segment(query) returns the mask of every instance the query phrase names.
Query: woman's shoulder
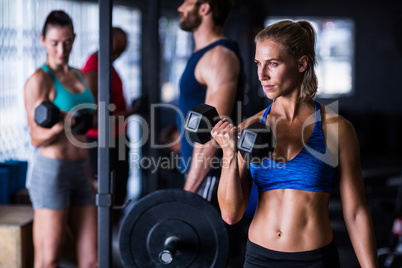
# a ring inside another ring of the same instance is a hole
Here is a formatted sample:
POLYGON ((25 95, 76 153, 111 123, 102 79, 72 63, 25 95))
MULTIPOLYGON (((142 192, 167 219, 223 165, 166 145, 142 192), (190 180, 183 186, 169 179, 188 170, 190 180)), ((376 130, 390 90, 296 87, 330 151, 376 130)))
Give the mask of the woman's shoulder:
POLYGON ((45 92, 48 92, 51 88, 53 83, 49 74, 41 68, 38 68, 27 80, 25 85, 25 89, 26 93, 28 91, 32 93, 35 92, 38 94, 45 92))
POLYGON ((252 116, 243 121, 238 127, 241 129, 247 128, 250 125, 257 122, 261 122, 262 117, 266 109, 265 107, 264 109, 252 116))
POLYGON ((356 131, 355 130, 353 124, 348 120, 337 112, 332 109, 328 106, 321 105, 322 115, 322 125, 327 128, 330 129, 335 129, 339 134, 341 138, 344 134, 351 134, 356 131))
POLYGON ((35 70, 35 71, 27 80, 27 85, 36 85, 41 86, 52 83, 50 75, 45 71, 41 68, 39 68, 35 70))
POLYGON ((84 72, 80 69, 73 67, 70 66, 70 69, 74 71, 74 72, 78 74, 82 77, 84 76, 84 72))
POLYGON ((329 152, 333 159, 337 159, 339 164, 339 157, 341 152, 351 152, 351 150, 355 152, 358 150, 358 140, 356 132, 354 127, 352 123, 330 107, 326 106, 321 106, 322 114, 322 131, 324 135, 326 143, 327 148, 329 152))

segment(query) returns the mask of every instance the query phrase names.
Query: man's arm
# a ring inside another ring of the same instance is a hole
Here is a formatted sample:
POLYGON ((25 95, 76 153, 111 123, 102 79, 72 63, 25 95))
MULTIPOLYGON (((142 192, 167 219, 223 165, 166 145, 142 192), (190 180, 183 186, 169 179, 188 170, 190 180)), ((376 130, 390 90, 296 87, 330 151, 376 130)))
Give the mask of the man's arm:
MULTIPOLYGON (((240 63, 238 58, 232 50, 221 46, 217 46, 206 53, 201 59, 197 65, 195 71, 195 77, 199 82, 207 87, 205 103, 215 107, 221 117, 229 117, 234 107, 237 91, 238 80, 240 72, 240 63)), ((198 189, 208 173, 211 169, 211 164, 217 164, 211 161, 217 154, 219 148, 214 140, 203 145, 196 143, 194 145, 193 155, 190 168, 184 188, 185 190, 196 193, 198 189)))

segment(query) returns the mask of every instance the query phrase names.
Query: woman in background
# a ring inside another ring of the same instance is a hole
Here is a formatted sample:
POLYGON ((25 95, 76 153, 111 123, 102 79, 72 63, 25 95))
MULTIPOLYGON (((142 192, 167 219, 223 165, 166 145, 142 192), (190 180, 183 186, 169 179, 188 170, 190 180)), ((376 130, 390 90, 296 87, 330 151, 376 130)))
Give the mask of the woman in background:
POLYGON ((88 176, 88 152, 86 148, 81 148, 70 141, 75 140, 85 144, 86 139, 85 134, 77 134, 65 131, 65 122, 68 115, 78 105, 94 103, 93 96, 83 80, 81 72, 77 69, 70 67, 68 63, 75 37, 72 20, 64 11, 52 11, 46 19, 40 39, 47 53, 47 60, 27 81, 25 87, 25 104, 32 144, 40 149, 35 153, 31 177, 27 184, 31 201, 34 209, 33 232, 35 258, 34 267, 58 267, 62 254, 62 247, 69 229, 75 243, 78 263, 78 267, 97 267, 97 216, 94 195, 88 176), (61 110, 61 118, 52 128, 43 128, 34 121, 35 108, 44 101, 50 101, 61 110))

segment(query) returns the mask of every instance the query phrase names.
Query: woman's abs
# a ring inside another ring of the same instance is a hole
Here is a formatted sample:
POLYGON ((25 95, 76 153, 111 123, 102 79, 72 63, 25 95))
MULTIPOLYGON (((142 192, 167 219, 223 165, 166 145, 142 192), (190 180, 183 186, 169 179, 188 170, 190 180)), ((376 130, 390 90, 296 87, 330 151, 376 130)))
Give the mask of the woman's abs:
POLYGON ((78 136, 73 136, 68 139, 65 135, 60 135, 57 139, 50 144, 45 146, 41 146, 41 154, 46 157, 58 159, 63 160, 80 160, 88 158, 88 144, 85 136, 82 135, 78 136))
POLYGON ((287 252, 298 252, 312 250, 323 247, 332 241, 333 236, 329 221, 328 210, 329 194, 327 193, 300 191, 301 190, 282 189, 264 192, 260 192, 258 205, 252 222, 249 229, 249 239, 256 244, 272 250, 287 252))

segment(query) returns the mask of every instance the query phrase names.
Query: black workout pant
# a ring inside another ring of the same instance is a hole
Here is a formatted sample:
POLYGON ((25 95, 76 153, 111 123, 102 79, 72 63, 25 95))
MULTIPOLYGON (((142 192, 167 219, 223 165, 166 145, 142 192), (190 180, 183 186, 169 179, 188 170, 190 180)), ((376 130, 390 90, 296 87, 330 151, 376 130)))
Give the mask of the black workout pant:
POLYGON ((292 253, 285 252, 273 251, 258 245, 248 240, 246 247, 246 255, 244 268, 297 268, 301 267, 316 268, 339 268, 340 266, 338 250, 337 249, 334 241, 323 247, 315 250, 300 252, 290 252, 292 253))

